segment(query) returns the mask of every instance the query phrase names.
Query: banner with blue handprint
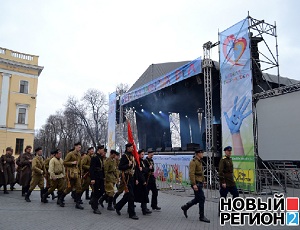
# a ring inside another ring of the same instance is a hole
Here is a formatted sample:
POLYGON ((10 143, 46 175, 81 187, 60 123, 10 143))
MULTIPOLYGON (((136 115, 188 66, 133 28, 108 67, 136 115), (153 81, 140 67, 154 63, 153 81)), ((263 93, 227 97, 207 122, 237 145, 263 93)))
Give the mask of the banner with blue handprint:
POLYGON ((252 79, 251 66, 250 43, 248 31, 249 24, 248 19, 244 19, 221 33, 219 33, 220 47, 220 66, 222 93, 221 108, 222 106, 222 140, 223 146, 232 146, 232 157, 234 165, 234 175, 238 187, 252 191, 255 191, 255 172, 254 147, 253 126, 252 103, 252 79))

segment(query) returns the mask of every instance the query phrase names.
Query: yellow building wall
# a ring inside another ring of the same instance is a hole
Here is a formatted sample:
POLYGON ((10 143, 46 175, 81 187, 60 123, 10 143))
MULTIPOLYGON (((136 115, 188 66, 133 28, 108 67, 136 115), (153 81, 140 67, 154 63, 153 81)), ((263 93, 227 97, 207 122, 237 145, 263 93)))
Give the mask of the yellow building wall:
MULTIPOLYGON (((26 145, 30 145, 33 146, 34 140, 34 134, 24 133, 18 133, 1 130, 0 131, 0 155, 5 154, 5 151, 6 147, 12 147, 14 150, 15 151, 16 145, 16 140, 17 138, 22 139, 24 139, 24 144, 22 152, 24 152, 26 145)), ((15 156, 15 152, 14 151, 14 153, 15 156)))
MULTIPOLYGON (((4 69, 1 72, 11 74, 9 81, 9 88, 8 103, 6 121, 6 127, 0 127, 0 155, 2 155, 7 147, 12 147, 15 152, 16 144, 16 139, 24 139, 24 142, 22 152, 24 152, 25 145, 29 145, 33 146, 34 140, 34 133, 37 91, 38 83, 38 77, 43 69, 44 68, 38 65, 38 56, 26 54, 6 49, 0 47, 0 58, 7 60, 7 62, 0 62, 0 69, 4 69), (27 105, 27 123, 20 128, 15 128, 20 124, 16 124, 17 120, 17 105, 27 105), (23 80, 28 81, 29 85, 29 89, 28 94, 20 93, 20 81, 23 80)), ((0 97, 1 96, 2 82, 3 77, 0 72, 0 97)))

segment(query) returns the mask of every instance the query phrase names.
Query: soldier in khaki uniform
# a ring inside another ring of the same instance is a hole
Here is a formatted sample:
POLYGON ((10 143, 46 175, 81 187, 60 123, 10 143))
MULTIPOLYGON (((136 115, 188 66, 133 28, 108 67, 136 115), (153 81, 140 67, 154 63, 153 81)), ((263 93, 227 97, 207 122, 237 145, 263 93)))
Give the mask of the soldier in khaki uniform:
MULTIPOLYGON (((56 151, 51 151, 50 156, 51 157, 49 157, 45 160, 44 161, 44 168, 45 174, 46 184, 46 188, 44 189, 48 190, 49 190, 49 189, 51 186, 50 181, 49 166, 50 161, 54 156, 54 152, 56 151)), ((58 197, 54 195, 54 190, 51 194, 52 198, 52 200, 53 200, 58 197)))
POLYGON ((113 211, 115 210, 113 206, 114 190, 114 186, 118 180, 117 165, 117 163, 115 159, 116 155, 119 155, 118 151, 112 150, 110 152, 110 157, 106 159, 104 166, 105 184, 105 195, 103 195, 101 199, 104 201, 106 199, 108 199, 108 205, 107 210, 113 211))
POLYGON ((114 196, 113 199, 113 205, 115 209, 115 207, 117 198, 123 193, 125 188, 125 184, 123 182, 120 177, 121 173, 119 169, 118 168, 120 161, 120 155, 119 155, 115 157, 117 170, 117 181, 116 183, 117 191, 114 196))
POLYGON ((219 171, 220 191, 220 196, 226 198, 229 191, 232 194, 233 198, 238 197, 239 193, 236 186, 233 175, 233 165, 231 156, 232 148, 231 146, 228 146, 224 148, 224 153, 225 153, 224 157, 220 160, 219 165, 219 171))
POLYGON ((31 202, 30 198, 29 198, 32 192, 37 185, 40 189, 40 193, 41 199, 42 202, 42 197, 45 192, 44 185, 44 162, 42 156, 42 149, 41 147, 37 147, 39 148, 35 149, 36 156, 33 158, 32 163, 32 176, 30 184, 30 187, 25 197, 25 199, 27 202, 31 202))
POLYGON ((58 149, 51 152, 52 157, 49 163, 49 171, 50 187, 47 192, 43 195, 43 202, 47 204, 47 198, 49 194, 53 193, 56 188, 58 191, 58 197, 57 204, 64 207, 64 203, 62 203, 60 198, 65 188, 65 169, 63 164, 63 160, 61 158, 62 152, 58 149))
POLYGON ((89 170, 90 168, 91 158, 94 154, 94 149, 95 148, 92 147, 88 148, 87 154, 83 156, 82 160, 81 161, 82 179, 82 191, 85 191, 86 196, 86 200, 88 200, 90 199, 89 194, 89 188, 91 180, 89 170))
MULTIPOLYGON (((76 204, 75 208, 80 209, 84 209, 81 205, 81 197, 82 193, 80 168, 81 156, 80 152, 81 148, 81 143, 79 142, 74 144, 74 150, 68 153, 64 161, 64 165, 66 168, 66 172, 67 186, 64 191, 60 198, 60 203, 63 204, 64 197, 69 193, 72 191, 72 190, 74 186, 76 191, 75 200, 76 204)), ((65 205, 59 205, 62 207, 65 205)))
POLYGON ((205 198, 203 190, 203 185, 205 184, 205 180, 203 171, 202 162, 203 155, 203 151, 204 150, 200 149, 195 151, 195 156, 191 161, 189 165, 189 175, 191 186, 194 191, 194 199, 188 202, 180 208, 183 210, 183 211, 186 218, 188 217, 187 214, 187 210, 194 205, 198 203, 199 205, 199 220, 203 222, 210 223, 210 220, 205 217, 204 214, 204 208, 205 198))

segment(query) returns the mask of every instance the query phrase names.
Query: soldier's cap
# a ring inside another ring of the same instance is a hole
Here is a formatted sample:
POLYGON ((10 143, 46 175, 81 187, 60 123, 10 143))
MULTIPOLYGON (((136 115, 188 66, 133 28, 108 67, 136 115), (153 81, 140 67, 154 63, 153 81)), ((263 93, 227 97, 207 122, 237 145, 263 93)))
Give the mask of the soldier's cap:
POLYGON ((51 151, 51 155, 53 155, 58 154, 60 150, 58 149, 51 151))
POLYGON ((13 149, 11 147, 7 147, 6 150, 7 151, 11 151, 12 153, 13 149))
POLYGON ((94 147, 90 147, 89 146, 88 151, 94 149, 94 147))
POLYGON ((110 154, 114 154, 119 155, 119 152, 115 151, 117 150, 111 149, 110 152, 110 154))
POLYGON ((43 149, 40 147, 39 147, 35 149, 35 152, 37 152, 43 149))
POLYGON ((140 153, 144 152, 146 151, 144 149, 140 149, 139 151, 138 149, 138 154, 142 154, 140 153))
POLYGON ((148 155, 150 153, 154 153, 155 151, 151 148, 149 148, 147 152, 148 152, 148 155))
POLYGON ((224 151, 232 151, 232 147, 230 146, 226 146, 224 149, 224 151))
POLYGON ((203 149, 199 149, 195 150, 196 155, 198 153, 204 153, 203 149))
POLYGON ((78 142, 74 143, 74 147, 75 146, 81 145, 81 142, 78 142))
POLYGON ((128 143, 124 146, 127 148, 133 146, 133 143, 128 143))
POLYGON ((99 145, 97 148, 97 150, 102 149, 104 149, 104 145, 99 145))

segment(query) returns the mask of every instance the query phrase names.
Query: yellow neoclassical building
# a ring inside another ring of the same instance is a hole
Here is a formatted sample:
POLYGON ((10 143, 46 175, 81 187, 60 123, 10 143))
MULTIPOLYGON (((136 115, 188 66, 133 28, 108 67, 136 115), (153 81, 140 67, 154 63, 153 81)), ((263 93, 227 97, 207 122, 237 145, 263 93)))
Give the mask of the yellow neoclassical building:
POLYGON ((0 152, 1 156, 5 151, 6 147, 12 147, 14 150, 14 154, 19 154, 24 151, 25 145, 33 145, 34 139, 35 114, 38 82, 38 78, 44 68, 38 65, 38 56, 21 53, 0 47, 0 152))

